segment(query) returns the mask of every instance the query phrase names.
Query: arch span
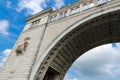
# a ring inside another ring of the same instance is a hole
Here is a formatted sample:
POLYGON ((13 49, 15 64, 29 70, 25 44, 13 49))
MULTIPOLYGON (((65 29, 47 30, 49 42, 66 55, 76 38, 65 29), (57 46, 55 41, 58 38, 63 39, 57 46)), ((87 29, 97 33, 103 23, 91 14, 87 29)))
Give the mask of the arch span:
MULTIPOLYGON (((43 80, 44 77, 46 73, 49 68, 52 68, 59 73, 57 76, 58 80, 63 78, 67 70, 77 57, 78 57, 88 50, 94 47, 108 43, 115 42, 119 42, 120 39, 119 38, 120 33, 119 31, 120 23, 119 25, 120 19, 120 14, 119 16, 120 10, 119 4, 114 5, 110 5, 110 3, 108 7, 107 7, 103 5, 101 8, 101 6, 97 6, 97 7, 90 16, 86 16, 85 18, 81 19, 80 19, 76 22, 67 28, 58 35, 54 39, 51 43, 52 44, 48 45, 47 49, 45 49, 43 53, 44 53, 41 58, 38 58, 38 60, 36 60, 31 72, 30 77, 29 79, 31 80, 36 79, 43 80), (66 67, 61 65, 67 65, 66 67), (71 53, 72 54, 67 54, 67 53, 71 53), (99 9, 101 10, 97 10, 97 8, 99 9), (68 66, 67 63, 68 62, 69 62, 68 66), (58 66, 61 66, 61 70, 60 67, 58 66), (76 55, 71 55, 74 54, 76 55), (74 56, 77 55, 76 57, 74 56), (68 57, 69 59, 66 58, 68 57), (66 60, 67 62, 65 62, 66 60), (72 44, 73 43, 75 44, 72 44), (58 61, 60 62, 57 62, 58 61), (57 65, 54 65, 55 64, 57 65), (58 67, 55 67, 56 66, 58 67)), ((111 2, 111 4, 113 3, 117 3, 117 0, 111 2)))
POLYGON ((60 36, 65 36, 61 38, 48 54, 42 63, 44 64, 42 65, 41 65, 38 72, 39 72, 39 77, 42 77, 47 71, 49 67, 55 70, 58 74, 52 77, 58 77, 53 80, 61 80, 63 79, 66 72, 75 60, 81 55, 87 51, 95 47, 109 43, 115 42, 119 42, 120 40, 120 12, 119 10, 117 11, 112 12, 99 16, 98 16, 85 22, 81 24, 80 23, 82 22, 77 22, 79 23, 75 24, 76 27, 64 35, 63 34, 60 36), (44 69, 44 73, 42 72, 44 69), (46 64, 47 66, 47 67, 45 66, 46 64))

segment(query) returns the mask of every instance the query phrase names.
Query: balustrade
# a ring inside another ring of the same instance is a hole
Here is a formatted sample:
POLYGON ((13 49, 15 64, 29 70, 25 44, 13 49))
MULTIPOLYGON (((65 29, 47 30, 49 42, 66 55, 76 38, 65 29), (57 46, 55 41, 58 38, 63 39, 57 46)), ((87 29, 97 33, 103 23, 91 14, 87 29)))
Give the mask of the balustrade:
MULTIPOLYGON (((58 13, 56 13, 56 16, 51 16, 49 22, 52 22, 59 19, 63 18, 67 16, 69 16, 76 13, 83 11, 96 6, 103 4, 112 0, 88 0, 86 1, 78 2, 79 4, 79 6, 71 5, 72 6, 76 6, 72 8, 69 8, 70 7, 69 5, 67 10, 67 11, 62 12, 58 13), (60 15, 57 15, 58 14, 60 15)), ((51 12, 50 16, 52 14, 51 12)))

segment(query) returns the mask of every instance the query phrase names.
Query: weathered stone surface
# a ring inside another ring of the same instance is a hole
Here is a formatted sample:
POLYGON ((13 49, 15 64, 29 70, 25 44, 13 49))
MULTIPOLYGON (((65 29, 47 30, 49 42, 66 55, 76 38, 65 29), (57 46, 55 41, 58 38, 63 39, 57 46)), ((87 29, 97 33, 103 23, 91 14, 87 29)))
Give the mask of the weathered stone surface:
POLYGON ((12 50, 12 51, 4 65, 0 73, 0 80, 34 80, 39 78, 39 80, 43 80, 45 73, 52 69, 56 70, 52 73, 57 74, 52 76, 56 78, 53 80, 61 80, 63 79, 66 72, 75 60, 81 55, 88 50, 97 46, 113 42, 119 42, 120 40, 119 35, 120 37, 120 0, 115 0, 99 5, 97 4, 92 8, 70 15, 70 7, 71 8, 75 6, 73 5, 77 5, 82 7, 81 3, 75 3, 75 4, 56 11, 52 12, 52 9, 47 10, 37 14, 27 19, 26 18, 27 23, 22 33, 21 34, 12 50), (31 38, 28 41, 29 45, 27 46, 26 51, 23 52, 23 55, 20 55, 16 56, 16 50, 19 45, 23 45, 24 43, 24 39, 27 37, 31 38), (55 20, 52 22, 50 22, 50 17, 56 14, 61 14, 58 12, 67 10, 68 8, 69 15, 63 18, 55 20), (41 19, 41 21, 38 25, 33 27, 33 22, 34 22, 39 19, 41 19))

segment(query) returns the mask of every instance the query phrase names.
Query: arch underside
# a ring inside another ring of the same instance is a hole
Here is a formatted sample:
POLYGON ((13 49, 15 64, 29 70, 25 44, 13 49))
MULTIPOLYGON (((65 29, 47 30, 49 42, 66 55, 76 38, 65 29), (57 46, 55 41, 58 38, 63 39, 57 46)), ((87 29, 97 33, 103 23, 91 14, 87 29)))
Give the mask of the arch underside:
MULTIPOLYGON (((63 80, 64 77, 67 71, 75 60, 80 56, 86 52, 87 51, 95 47, 109 43, 119 42, 120 40, 120 11, 116 11, 116 12, 109 13, 95 18, 84 23, 78 26, 63 37, 53 48, 49 53, 45 60, 43 61, 44 65, 40 67, 42 68, 39 71, 41 75, 42 71, 44 71, 44 67, 43 66, 48 65, 47 69, 45 71, 46 73, 49 67, 53 69, 60 74, 57 74, 57 78, 53 79, 54 80, 63 80)), ((45 75, 44 73, 43 75, 45 75)))

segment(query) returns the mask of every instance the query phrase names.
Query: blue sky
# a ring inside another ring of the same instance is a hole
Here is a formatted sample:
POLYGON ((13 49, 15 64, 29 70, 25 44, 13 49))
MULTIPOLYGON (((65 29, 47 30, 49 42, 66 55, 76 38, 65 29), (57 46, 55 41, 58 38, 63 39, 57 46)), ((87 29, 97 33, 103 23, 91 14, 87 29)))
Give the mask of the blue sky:
POLYGON ((120 43, 115 43, 117 44, 109 44, 97 47, 89 51, 88 51, 81 56, 76 60, 68 71, 65 77, 65 80, 120 80, 120 43))
POLYGON ((14 45, 17 39, 20 34, 20 33, 23 29, 25 25, 26 24, 25 19, 26 18, 38 12, 48 8, 51 7, 54 9, 57 9, 61 7, 65 6, 74 2, 78 0, 64 0, 66 1, 62 0, 0 0, 0 66, 2 65, 6 58, 9 53, 14 45))
MULTIPOLYGON (((26 23, 25 22, 25 18, 26 18, 40 11, 48 8, 51 7, 54 9, 58 9, 59 8, 75 2, 78 0, 0 0, 0 67, 2 66, 9 54, 17 39, 20 33, 24 27, 26 23)), ((76 61, 71 67, 65 77, 65 80, 119 80, 120 70, 120 61, 119 63, 120 55, 120 44, 118 43, 116 44, 110 44, 95 48, 87 52, 79 58, 76 61)))

